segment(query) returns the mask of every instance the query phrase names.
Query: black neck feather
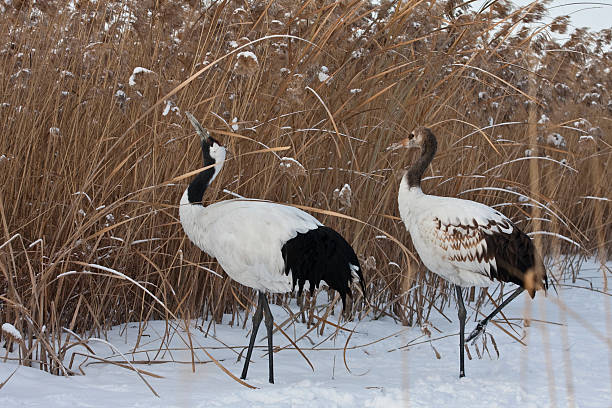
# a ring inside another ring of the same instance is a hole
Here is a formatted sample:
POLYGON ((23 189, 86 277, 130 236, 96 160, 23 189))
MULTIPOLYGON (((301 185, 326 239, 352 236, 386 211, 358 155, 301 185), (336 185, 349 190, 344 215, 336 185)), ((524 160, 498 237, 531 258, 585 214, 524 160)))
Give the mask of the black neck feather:
MULTIPOLYGON (((215 168, 211 167, 205 170, 204 170, 197 175, 190 184, 188 188, 188 199, 190 203, 202 205, 203 196, 214 174, 215 168)), ((202 144, 202 148, 203 162, 205 167, 215 164, 215 160, 210 156, 208 144, 204 141, 202 144)))
POLYGON ((425 137, 422 147, 422 151, 421 155, 417 161, 407 169, 405 176, 409 187, 419 187, 424 173, 427 168, 433 159, 437 149, 437 142, 435 137, 429 130, 424 137, 425 137))

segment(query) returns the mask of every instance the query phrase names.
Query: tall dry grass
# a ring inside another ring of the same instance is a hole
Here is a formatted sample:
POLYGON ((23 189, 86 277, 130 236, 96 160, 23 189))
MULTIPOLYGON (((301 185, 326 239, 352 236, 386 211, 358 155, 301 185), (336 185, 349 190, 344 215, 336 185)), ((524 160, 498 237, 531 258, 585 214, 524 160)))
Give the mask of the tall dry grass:
MULTIPOLYGON (((197 141, 182 112, 189 110, 229 148, 233 155, 205 197, 211 203, 236 194, 310 207, 319 219, 342 233, 362 258, 374 316, 390 315, 405 325, 422 324, 447 306, 451 295, 444 282, 426 271, 395 239, 411 249, 409 235, 399 220, 396 199, 400 170, 415 157, 387 152, 385 148, 419 123, 432 127, 440 140, 439 152, 427 174, 424 189, 434 194, 464 197, 496 206, 528 232, 541 235, 544 253, 608 258, 612 227, 610 206, 611 78, 610 30, 597 33, 578 31, 565 43, 553 42, 547 33, 568 29, 563 18, 542 27, 544 8, 538 4, 516 10, 501 0, 479 14, 454 1, 352 2, 313 1, 221 2, 203 5, 196 1, 103 2, 77 1, 72 9, 65 1, 33 2, 15 1, 4 10, 0 49, 0 321, 13 323, 23 334, 20 362, 65 374, 64 358, 79 336, 102 336, 109 327, 123 322, 203 316, 216 321, 229 312, 235 323, 245 324, 244 307, 251 302, 251 291, 224 278, 218 265, 187 241, 178 221, 177 204, 188 180, 179 177, 201 166, 197 141), (530 180, 530 165, 538 166, 537 190, 530 180), (289 147, 285 151, 248 154, 266 147, 289 147), (254 52, 258 62, 238 55, 241 50, 254 52), (533 231, 533 209, 537 207, 539 230, 533 231), (530 144, 529 127, 537 132, 536 145, 530 144), (338 192, 348 183, 351 194, 338 192), (304 169, 285 159, 297 159, 304 169)), ((487 294, 471 292, 472 300, 482 301, 487 294)), ((360 301, 352 309, 363 312, 360 301)))

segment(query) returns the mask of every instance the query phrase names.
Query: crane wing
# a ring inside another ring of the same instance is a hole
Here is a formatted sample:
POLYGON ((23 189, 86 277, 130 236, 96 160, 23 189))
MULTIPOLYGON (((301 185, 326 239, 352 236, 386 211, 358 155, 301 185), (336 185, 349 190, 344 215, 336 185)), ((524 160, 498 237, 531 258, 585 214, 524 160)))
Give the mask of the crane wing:
POLYGON ((316 218, 296 208, 267 201, 244 199, 238 199, 219 202, 206 207, 191 205, 182 206, 181 222, 189 238, 201 249, 215 258, 231 278, 249 287, 276 292, 285 292, 291 289, 291 278, 284 274, 281 248, 284 243, 298 234, 317 228, 322 225, 316 218))
POLYGON ((497 257, 500 251, 496 246, 492 237, 509 236, 516 230, 511 221, 501 213, 485 205, 475 202, 445 197, 443 205, 432 205, 422 223, 423 227, 429 230, 429 234, 432 238, 432 243, 442 257, 458 270, 481 274, 492 280, 498 278, 498 268, 497 257))

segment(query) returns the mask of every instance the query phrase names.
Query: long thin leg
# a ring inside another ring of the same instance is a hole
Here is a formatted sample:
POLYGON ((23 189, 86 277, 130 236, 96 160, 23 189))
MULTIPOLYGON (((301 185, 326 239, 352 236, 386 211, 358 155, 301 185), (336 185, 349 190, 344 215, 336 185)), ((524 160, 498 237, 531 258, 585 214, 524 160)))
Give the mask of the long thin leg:
MULTIPOLYGON (((259 292, 259 299, 257 308, 254 314, 252 319, 253 323, 252 332, 248 349, 246 358, 241 377, 241 379, 246 379, 248 369, 254 345, 256 337, 263 315, 263 305, 261 299, 262 294, 263 293, 259 292)), ((264 297, 265 300, 265 294, 264 297)))
POLYGON ((268 350, 269 362, 269 382, 273 384, 274 383, 273 366, 273 317, 265 294, 261 293, 261 300, 264 306, 265 325, 267 329, 268 350))
POLYGON ((460 356, 460 378, 465 377, 464 360, 464 335, 466 315, 466 311, 462 297, 461 287, 455 284, 458 306, 458 315, 460 326, 459 340, 460 356))
POLYGON ((524 288, 519 287, 507 298, 491 313, 484 319, 478 323, 476 327, 470 334, 466 341, 468 343, 485 332, 486 326, 491 319, 509 303, 524 291, 524 288))

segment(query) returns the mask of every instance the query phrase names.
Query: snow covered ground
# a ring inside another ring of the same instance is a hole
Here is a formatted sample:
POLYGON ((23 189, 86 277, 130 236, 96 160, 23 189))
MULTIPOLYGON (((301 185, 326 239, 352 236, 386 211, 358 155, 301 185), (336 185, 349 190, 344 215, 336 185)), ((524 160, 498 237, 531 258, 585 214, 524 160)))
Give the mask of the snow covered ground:
MULTIPOLYGON (((265 341, 258 341, 247 380, 255 389, 249 389, 233 380, 213 363, 200 348, 195 351, 194 360, 208 363, 196 364, 196 371, 192 373, 191 356, 181 338, 188 341, 184 329, 170 330, 171 336, 160 349, 160 338, 166 329, 164 322, 149 322, 137 353, 127 355, 135 360, 154 360, 175 362, 135 366, 164 378, 144 377, 161 397, 157 398, 133 371, 106 363, 83 365, 85 376, 56 377, 32 368, 19 367, 13 376, 0 390, 0 407, 373 407, 438 407, 443 406, 532 407, 553 406, 612 407, 612 298, 589 288, 602 289, 601 272, 593 262, 582 267, 581 279, 560 289, 558 295, 550 291, 548 297, 538 295, 533 302, 524 294, 505 310, 509 319, 532 318, 526 328, 521 320, 512 320, 527 348, 491 324, 487 331, 494 336, 500 355, 498 359, 489 339, 488 346, 491 355, 478 359, 474 346, 470 346, 472 360, 466 360, 466 378, 458 379, 458 327, 455 310, 447 307, 445 314, 452 319, 452 323, 439 314, 432 314, 429 340, 420 328, 402 327, 389 318, 374 321, 367 317, 360 322, 344 323, 344 327, 355 331, 348 342, 345 367, 342 351, 350 334, 345 330, 326 340, 336 329, 328 324, 322 337, 313 332, 298 343, 315 368, 314 373, 296 350, 288 348, 275 354, 275 385, 267 383, 267 358, 264 354, 265 341)), ((236 362, 237 352, 224 346, 247 346, 248 330, 226 324, 212 326, 207 339, 192 321, 190 332, 194 348, 204 347, 232 373, 239 377, 244 361, 236 362)), ((113 328, 106 339, 124 353, 130 353, 134 347, 138 323, 113 328)), ((107 344, 90 343, 97 355, 121 361, 107 344)), ((285 325, 286 333, 295 339, 308 330, 303 323, 285 325)), ((0 383, 4 382, 17 367, 13 362, 0 362, 0 383)), ((288 316, 283 308, 271 305, 277 323, 283 322, 288 316)), ((274 336, 274 345, 285 346, 290 343, 279 333, 274 336)), ((467 328, 468 333, 474 326, 474 314, 471 310, 467 328)), ((266 329, 261 325, 260 340, 266 329)), ((77 351, 88 352, 82 346, 77 351)), ((512 332, 506 323, 503 327, 512 332)))

